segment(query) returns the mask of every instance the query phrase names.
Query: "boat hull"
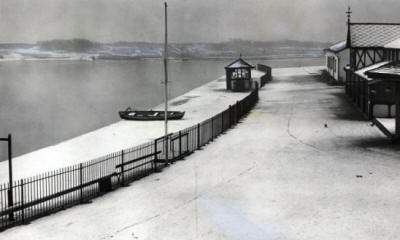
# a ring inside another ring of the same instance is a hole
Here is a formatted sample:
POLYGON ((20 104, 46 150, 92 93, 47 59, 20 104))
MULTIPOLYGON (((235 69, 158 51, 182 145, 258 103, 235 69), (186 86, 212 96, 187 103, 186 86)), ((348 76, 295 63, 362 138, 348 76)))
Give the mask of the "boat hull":
MULTIPOLYGON (((150 121, 164 120, 165 118, 165 112, 163 111, 141 111, 131 110, 128 110, 124 111, 120 111, 119 114, 122 119, 129 120, 150 121)), ((168 120, 176 120, 180 119, 184 116, 185 112, 175 111, 168 111, 168 120)))

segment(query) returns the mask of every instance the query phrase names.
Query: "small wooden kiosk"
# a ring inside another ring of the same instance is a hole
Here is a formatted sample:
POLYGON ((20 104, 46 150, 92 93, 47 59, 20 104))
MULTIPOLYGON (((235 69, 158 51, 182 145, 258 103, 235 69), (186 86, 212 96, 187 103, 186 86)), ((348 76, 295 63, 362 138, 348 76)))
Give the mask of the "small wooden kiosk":
POLYGON ((245 61, 241 58, 239 58, 227 66, 225 67, 226 73, 226 79, 227 89, 230 90, 239 92, 243 91, 247 91, 251 90, 252 86, 251 69, 255 67, 251 65, 245 61))

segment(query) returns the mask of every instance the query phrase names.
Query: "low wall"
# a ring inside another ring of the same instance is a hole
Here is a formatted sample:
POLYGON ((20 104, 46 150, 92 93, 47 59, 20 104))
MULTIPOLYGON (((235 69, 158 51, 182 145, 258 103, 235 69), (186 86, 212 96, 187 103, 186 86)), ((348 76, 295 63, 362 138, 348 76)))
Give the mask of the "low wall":
POLYGON ((272 80, 272 71, 271 67, 267 66, 268 65, 257 64, 256 67, 257 70, 265 73, 265 75, 261 77, 261 82, 260 86, 262 87, 263 86, 268 82, 272 80))

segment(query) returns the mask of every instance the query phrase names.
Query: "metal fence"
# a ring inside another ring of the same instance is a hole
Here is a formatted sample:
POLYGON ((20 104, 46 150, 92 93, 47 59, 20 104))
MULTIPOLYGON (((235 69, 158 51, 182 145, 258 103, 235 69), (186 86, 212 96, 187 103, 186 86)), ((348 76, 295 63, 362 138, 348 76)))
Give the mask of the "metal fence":
POLYGON ((16 225, 26 223, 36 218, 82 203, 88 202, 92 199, 107 192, 155 172, 160 171, 170 163, 181 159, 197 150, 237 123, 246 114, 251 110, 258 100, 258 88, 248 96, 222 112, 203 122, 175 133, 164 136, 144 144, 117 152, 86 162, 52 171, 31 177, 14 181, 11 187, 9 183, 0 184, 0 231, 16 225))

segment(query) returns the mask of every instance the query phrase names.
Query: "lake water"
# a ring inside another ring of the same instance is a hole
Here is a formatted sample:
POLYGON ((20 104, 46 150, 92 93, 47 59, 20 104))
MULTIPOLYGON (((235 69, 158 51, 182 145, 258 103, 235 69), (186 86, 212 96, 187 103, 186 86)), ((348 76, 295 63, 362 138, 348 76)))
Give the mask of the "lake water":
MULTIPOLYGON (((13 139, 13 155, 17 156, 71 138, 107 125, 119 120, 118 111, 124 109, 129 106, 147 109, 162 103, 163 99, 163 65, 161 60, 97 61, 44 61, 24 61, 0 62, 0 137, 6 137, 8 133, 12 133, 13 139)), ((195 60, 191 61, 169 61, 170 77, 170 99, 217 78, 224 74, 224 68, 230 61, 195 60)), ((324 65, 324 59, 287 59, 283 60, 250 60, 251 64, 260 63, 276 67, 291 67, 317 65, 324 65)), ((7 159, 7 146, 5 142, 0 142, 0 159, 7 159)))

